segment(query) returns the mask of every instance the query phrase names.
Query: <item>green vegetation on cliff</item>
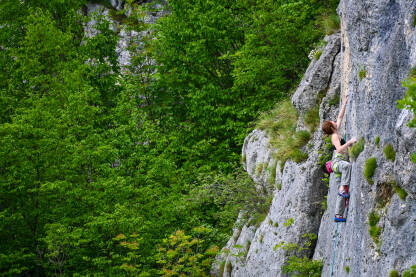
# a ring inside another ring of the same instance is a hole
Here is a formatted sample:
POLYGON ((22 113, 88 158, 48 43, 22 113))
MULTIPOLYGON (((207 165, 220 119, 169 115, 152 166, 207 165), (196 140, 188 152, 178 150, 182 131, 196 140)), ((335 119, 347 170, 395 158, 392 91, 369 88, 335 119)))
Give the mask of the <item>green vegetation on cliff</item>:
MULTIPOLYGON (((398 100, 398 107, 401 109, 407 109, 411 111, 416 115, 416 72, 415 68, 412 68, 409 73, 409 74, 408 78, 404 81, 403 82, 403 86, 407 88, 407 90, 406 94, 404 98, 400 100, 398 100)), ((409 127, 416 127, 416 116, 413 117, 413 118, 408 124, 409 127)))
POLYGON ((377 167, 377 162, 375 157, 370 157, 370 158, 366 160, 364 167, 363 174, 366 179, 369 182, 367 183, 373 184, 374 182, 372 178, 375 172, 375 170, 377 167))
POLYGON ((276 105, 274 109, 262 115, 257 126, 260 130, 265 130, 270 137, 270 145, 277 150, 275 156, 277 160, 281 161, 281 169, 282 171, 286 160, 291 159, 296 162, 302 162, 307 158, 307 154, 301 149, 310 140, 311 135, 307 130, 296 131, 296 125, 298 117, 297 112, 289 100, 283 100, 276 105))

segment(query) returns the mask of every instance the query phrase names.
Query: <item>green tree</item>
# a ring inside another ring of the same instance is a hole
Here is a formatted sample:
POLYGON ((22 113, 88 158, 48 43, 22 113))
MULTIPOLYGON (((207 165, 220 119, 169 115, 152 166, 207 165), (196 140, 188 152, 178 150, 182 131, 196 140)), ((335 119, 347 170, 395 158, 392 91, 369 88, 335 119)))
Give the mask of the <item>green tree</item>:
MULTIPOLYGON (((259 1, 169 1, 170 13, 155 25, 149 35, 140 41, 131 40, 132 64, 122 76, 117 63, 116 48, 117 36, 104 16, 94 15, 98 34, 90 38, 84 36, 83 25, 90 17, 80 13, 87 2, 82 0, 25 1, 5 0, 0 2, 1 45, 0 60, 3 69, 0 75, 0 112, 0 232, 4 242, 0 246, 0 272, 4 275, 122 276, 129 275, 154 276, 169 272, 184 272, 207 273, 214 253, 210 246, 224 243, 228 238, 234 221, 241 206, 263 214, 269 204, 240 169, 235 170, 243 140, 252 120, 263 110, 268 109, 297 79, 310 45, 311 37, 303 37, 323 4, 319 1, 311 1, 302 6, 297 1, 283 2, 268 2, 274 9, 259 1), (183 230, 184 234, 175 236, 186 245, 184 260, 179 260, 178 245, 168 245, 162 240, 178 230, 183 230), (292 45, 290 38, 285 45, 277 34, 288 36, 289 31, 298 31, 298 45, 292 45), (288 61, 272 54, 280 48, 288 61), (294 50, 299 44, 302 49, 297 57, 294 50), (253 67, 247 66, 250 58, 257 64, 253 67), (267 44, 267 37, 273 37, 272 45, 267 44), (157 245, 165 249, 159 253, 157 245), (259 71, 267 69, 262 77, 259 71)), ((123 21, 127 28, 140 32, 147 27, 142 21, 147 8, 127 0, 125 11, 117 12, 110 8, 110 15, 123 21), (132 16, 126 19, 127 10, 132 16)), ((309 35, 318 37, 313 29, 309 35)))
POLYGON ((246 91, 248 97, 260 97, 259 101, 252 101, 254 105, 260 105, 256 108, 266 107, 271 108, 270 104, 274 104, 279 98, 287 94, 288 90, 292 88, 294 83, 299 79, 309 61, 307 57, 315 42, 323 34, 315 25, 315 21, 320 12, 319 5, 316 1, 283 1, 269 0, 267 1, 257 1, 251 12, 250 28, 245 35, 245 44, 235 53, 233 61, 234 69, 232 74, 235 78, 234 89, 246 91))
POLYGON ((194 237, 187 235, 181 230, 176 231, 175 234, 170 235, 168 239, 164 239, 162 245, 158 248, 159 252, 156 256, 158 263, 162 266, 161 273, 164 276, 183 276, 187 275, 196 276, 209 276, 209 271, 214 258, 218 251, 218 247, 214 246, 204 251, 202 247, 205 241, 199 237, 210 230, 203 227, 197 227, 192 230, 196 236, 194 237))

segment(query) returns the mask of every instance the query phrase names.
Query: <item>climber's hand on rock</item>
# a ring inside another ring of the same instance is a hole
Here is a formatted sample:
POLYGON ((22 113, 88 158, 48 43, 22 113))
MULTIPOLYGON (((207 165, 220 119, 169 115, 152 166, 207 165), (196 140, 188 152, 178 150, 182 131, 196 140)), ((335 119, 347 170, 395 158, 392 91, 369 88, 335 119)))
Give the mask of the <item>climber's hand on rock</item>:
POLYGON ((356 141, 357 143, 357 140, 354 136, 353 138, 348 141, 348 142, 350 145, 355 143, 356 141))
POLYGON ((348 104, 349 94, 345 94, 344 97, 344 101, 343 101, 346 106, 347 102, 348 104))

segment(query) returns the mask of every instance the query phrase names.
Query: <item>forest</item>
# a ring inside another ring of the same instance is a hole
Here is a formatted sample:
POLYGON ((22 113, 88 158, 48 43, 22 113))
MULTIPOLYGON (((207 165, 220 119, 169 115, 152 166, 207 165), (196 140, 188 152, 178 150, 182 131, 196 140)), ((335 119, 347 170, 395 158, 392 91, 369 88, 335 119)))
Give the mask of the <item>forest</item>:
MULTIPOLYGON (((164 6, 168 13, 151 26, 143 21, 143 15, 153 9, 151 5, 132 0, 126 1, 124 10, 111 12, 111 16, 125 28, 139 32, 151 28, 151 32, 129 46, 132 59, 128 69, 118 66, 116 49, 118 30, 114 31, 106 17, 96 15, 98 33, 94 36, 85 35, 85 26, 92 16, 84 13, 87 0, 1 0, 0 5, 0 107, 0 276, 209 276, 212 262, 229 237, 239 212, 244 209, 248 218, 266 212, 270 201, 253 183, 241 166, 240 153, 245 136, 254 128, 259 117, 290 96, 310 61, 307 55, 321 44, 324 36, 340 26, 335 12, 338 0, 170 0, 164 6)), ((96 1, 109 7, 109 1, 96 1)))

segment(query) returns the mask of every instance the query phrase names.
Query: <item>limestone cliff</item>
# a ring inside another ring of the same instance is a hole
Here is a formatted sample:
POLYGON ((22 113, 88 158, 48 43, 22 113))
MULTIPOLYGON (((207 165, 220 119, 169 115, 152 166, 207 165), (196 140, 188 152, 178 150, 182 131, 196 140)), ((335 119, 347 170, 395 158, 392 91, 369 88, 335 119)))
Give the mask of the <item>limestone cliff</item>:
MULTIPOLYGON (((86 23, 84 28, 86 36, 89 37, 96 35, 97 31, 95 27, 96 23, 95 15, 99 15, 103 16, 111 23, 110 27, 113 31, 118 33, 119 38, 115 49, 118 57, 118 63, 121 68, 125 69, 130 65, 131 55, 128 49, 130 45, 134 42, 140 47, 142 38, 150 32, 151 27, 143 31, 139 32, 130 29, 111 16, 110 9, 117 11, 124 9, 125 1, 123 0, 111 0, 110 2, 111 6, 105 5, 101 3, 91 2, 87 4, 85 9, 86 15, 91 16, 91 19, 86 23)), ((146 3, 151 5, 153 11, 143 15, 142 21, 150 26, 156 22, 156 20, 167 14, 167 11, 163 7, 167 4, 163 1, 144 1, 141 3, 146 3)), ((126 14, 130 16, 128 8, 126 8, 127 10, 126 14)))
MULTIPOLYGON (((396 101, 404 96, 405 90, 401 83, 406 77, 410 68, 416 65, 416 32, 413 22, 416 1, 341 0, 338 10, 341 20, 341 29, 339 33, 326 38, 327 43, 318 61, 312 61, 291 101, 300 115, 297 129, 305 129, 302 115, 318 101, 320 92, 325 91, 327 95, 322 99, 319 112, 321 124, 326 119, 336 120, 339 104, 333 105, 333 100, 348 93, 350 97, 342 128, 348 139, 364 137, 365 143, 364 151, 352 162, 351 197, 347 223, 339 225, 333 276, 388 276, 392 269, 402 272, 416 262, 416 198, 416 165, 411 162, 410 154, 416 151, 416 138, 415 129, 411 129, 405 125, 414 116, 410 111, 397 109, 396 101), (372 185, 363 175, 364 163, 371 157, 375 157, 377 162, 372 185), (375 226, 380 230, 378 236, 370 236, 368 216, 372 211, 381 217, 375 226), (389 144, 393 147, 395 154, 394 161, 387 159, 382 149, 389 144), (408 196, 402 200, 396 192, 402 188, 408 196)), ((332 175, 328 189, 322 181, 323 174, 318 165, 318 151, 323 145, 322 132, 318 129, 304 150, 308 152, 308 159, 303 163, 286 162, 282 171, 277 167, 275 184, 281 184, 281 190, 273 190, 273 200, 268 215, 258 227, 246 225, 242 228, 236 228, 232 238, 225 247, 230 251, 218 256, 218 261, 223 263, 223 276, 285 276, 280 269, 288 260, 287 251, 281 248, 274 249, 276 245, 287 242, 300 244, 304 239, 303 234, 316 233, 319 237, 306 254, 315 259, 322 259, 324 264, 322 276, 330 276, 336 225, 333 220, 335 206, 336 184, 332 175), (327 195, 328 208, 324 211, 321 205, 327 195), (293 224, 283 224, 292 220, 293 224), (243 256, 238 254, 243 249, 243 256)), ((257 184, 270 189, 267 185, 271 173, 267 171, 255 172, 259 164, 273 164, 273 152, 266 131, 254 130, 246 139, 243 147, 244 167, 257 184)), ((213 271, 220 275, 217 264, 213 271)))

